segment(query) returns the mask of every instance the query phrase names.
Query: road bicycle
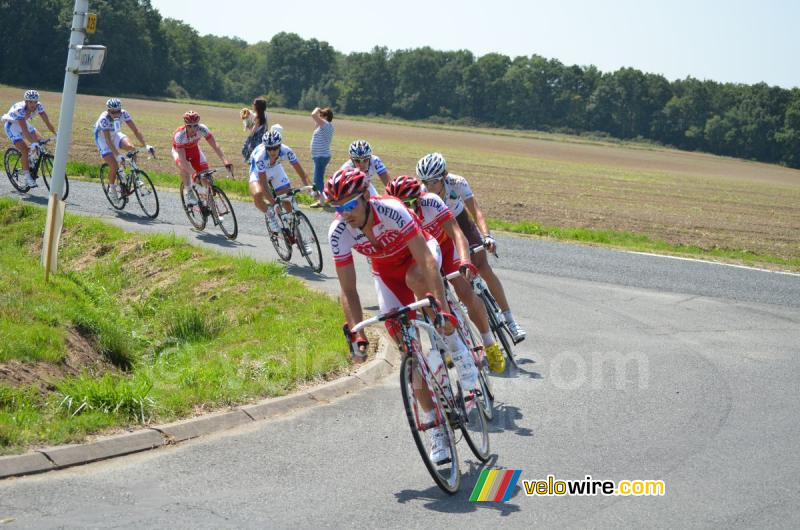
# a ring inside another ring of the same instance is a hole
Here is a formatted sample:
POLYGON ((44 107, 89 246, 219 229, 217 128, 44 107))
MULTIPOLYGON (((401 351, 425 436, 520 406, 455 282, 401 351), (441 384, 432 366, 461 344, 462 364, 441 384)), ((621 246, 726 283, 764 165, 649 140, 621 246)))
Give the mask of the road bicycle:
MULTIPOLYGON (((30 151, 29 158, 30 174, 35 179, 42 178, 47 189, 50 190, 48 179, 52 179, 53 162, 54 157, 48 150, 46 146, 52 139, 44 139, 38 142, 38 147, 30 151)), ((19 150, 14 147, 10 147, 5 151, 4 158, 4 166, 6 174, 13 187, 18 191, 22 193, 26 193, 32 188, 26 183, 22 163, 22 156, 19 150)), ((69 182, 65 174, 64 187, 61 199, 65 201, 69 193, 69 182)))
POLYGON ((424 463, 435 483, 445 492, 453 494, 459 490, 461 477, 455 430, 460 430, 475 457, 483 463, 489 458, 490 452, 487 421, 477 402, 476 392, 463 393, 452 359, 446 350, 443 340, 428 321, 411 318, 410 312, 427 307, 438 310, 436 300, 430 295, 424 299, 365 320, 357 324, 350 330, 346 323, 343 330, 353 355, 359 356, 358 347, 353 339, 355 334, 367 327, 387 321, 397 330, 396 336, 404 356, 400 370, 401 393, 407 418, 413 438, 424 463), (439 463, 431 459, 432 433, 434 428, 442 428, 451 457, 439 463), (425 331, 430 341, 431 349, 429 355, 424 355, 419 338, 421 331, 425 331), (417 396, 422 393, 426 393, 432 403, 431 411, 424 412, 417 396), (439 355, 437 365, 443 366, 440 376, 433 376, 430 360, 439 355))
MULTIPOLYGON (((517 370, 518 366, 513 349, 515 343, 507 322, 500 308, 495 299, 492 295, 486 283, 480 275, 474 275, 471 284, 474 292, 481 299, 485 306, 488 314, 490 326, 493 334, 500 344, 503 351, 510 363, 509 369, 513 366, 517 370)), ((479 252, 486 252, 486 245, 475 245, 470 248, 470 253, 474 255, 479 252)))
POLYGON ((487 420, 491 421, 493 414, 494 394, 490 374, 490 370, 486 356, 483 342, 480 334, 468 317, 468 310, 457 297, 455 291, 448 281, 463 276, 458 270, 444 276, 445 298, 450 313, 456 317, 458 325, 456 329, 464 343, 472 353, 473 359, 478 371, 478 379, 480 386, 478 392, 479 404, 487 420))
POLYGON ((215 168, 202 171, 192 178, 191 186, 187 191, 181 182, 180 193, 183 208, 190 222, 196 230, 203 231, 210 216, 215 226, 219 226, 225 236, 231 240, 237 239, 238 231, 238 224, 233 207, 226 194, 215 183, 213 175, 223 168, 215 168), (187 204, 187 195, 195 198, 195 204, 187 204))
MULTIPOLYGON (((129 201, 129 197, 134 194, 141 208, 147 217, 152 219, 156 218, 159 212, 159 202, 157 193, 152 181, 145 171, 139 168, 136 161, 139 148, 126 153, 127 162, 121 160, 116 181, 118 189, 114 191, 109 182, 109 167, 107 163, 103 163, 100 167, 99 174, 101 185, 105 195, 112 207, 118 210, 123 210, 129 201), (127 164, 131 167, 126 168, 127 164)), ((151 153, 153 159, 155 154, 151 153)))
POLYGON ((275 196, 276 204, 269 207, 274 209, 275 214, 272 218, 265 213, 265 221, 270 239, 280 259, 285 262, 289 262, 292 256, 293 246, 297 246, 301 255, 305 258, 312 270, 318 273, 322 271, 323 263, 319 241, 311 223, 299 207, 296 195, 313 189, 313 186, 305 186, 292 189, 285 193, 275 196), (289 203, 292 211, 288 212, 283 207, 283 203, 289 203))

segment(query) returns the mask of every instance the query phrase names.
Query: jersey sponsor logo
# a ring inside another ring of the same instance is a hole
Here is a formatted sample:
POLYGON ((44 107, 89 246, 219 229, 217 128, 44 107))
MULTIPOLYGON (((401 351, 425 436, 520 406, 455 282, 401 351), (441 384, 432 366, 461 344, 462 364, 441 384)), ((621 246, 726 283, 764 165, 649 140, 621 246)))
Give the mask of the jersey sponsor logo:
POLYGON ((342 221, 337 226, 331 234, 329 238, 329 242, 331 250, 333 256, 339 256, 340 250, 340 242, 342 235, 346 229, 346 222, 342 221))
POLYGON ((387 218, 393 220, 397 224, 398 228, 403 229, 407 223, 408 220, 397 210, 381 203, 376 201, 372 202, 379 215, 383 218, 387 218))

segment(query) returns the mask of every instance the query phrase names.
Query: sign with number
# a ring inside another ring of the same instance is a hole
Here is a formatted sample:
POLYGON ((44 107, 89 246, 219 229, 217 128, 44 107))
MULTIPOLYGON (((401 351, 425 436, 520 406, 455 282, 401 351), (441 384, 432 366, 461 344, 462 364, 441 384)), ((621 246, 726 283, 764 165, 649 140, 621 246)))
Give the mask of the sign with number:
POLYGON ((92 34, 95 33, 97 24, 97 14, 93 13, 88 13, 86 21, 86 33, 92 34))
POLYGON ((106 47, 101 45, 76 45, 77 57, 77 64, 76 73, 81 74, 95 74, 101 71, 104 61, 106 53, 106 47))

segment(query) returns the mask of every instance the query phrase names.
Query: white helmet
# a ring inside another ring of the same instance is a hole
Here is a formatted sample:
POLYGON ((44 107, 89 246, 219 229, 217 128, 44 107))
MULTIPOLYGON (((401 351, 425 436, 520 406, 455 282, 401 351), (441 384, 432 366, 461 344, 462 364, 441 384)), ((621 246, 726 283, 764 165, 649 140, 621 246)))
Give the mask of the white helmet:
POLYGON ((38 91, 34 90, 27 90, 24 94, 24 100, 27 101, 39 101, 40 96, 39 95, 38 91))
POLYGON ((349 154, 351 158, 369 158, 372 154, 372 149, 369 143, 365 140, 360 139, 352 142, 349 147, 349 154))
POLYGON ((111 98, 107 100, 106 105, 107 109, 112 110, 121 110, 122 108, 122 104, 120 99, 116 98, 111 98))
POLYGON ((273 128, 266 132, 263 137, 262 140, 266 147, 271 147, 278 146, 282 144, 282 136, 281 132, 273 128))
POLYGON ((423 181, 435 179, 442 177, 446 174, 447 170, 446 162, 443 156, 439 153, 431 153, 426 155, 418 161, 416 168, 416 175, 423 181))

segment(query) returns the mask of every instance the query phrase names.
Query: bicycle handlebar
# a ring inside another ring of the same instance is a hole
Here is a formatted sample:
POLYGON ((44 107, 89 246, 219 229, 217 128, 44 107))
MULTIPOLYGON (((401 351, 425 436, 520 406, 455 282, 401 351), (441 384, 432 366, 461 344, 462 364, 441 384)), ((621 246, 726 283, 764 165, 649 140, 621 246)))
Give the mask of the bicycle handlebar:
POLYGON ((352 333, 357 333, 369 326, 395 318, 405 313, 425 307, 430 307, 432 304, 431 295, 429 297, 413 303, 376 316, 362 321, 355 325, 350 331, 352 333))
MULTIPOLYGON (((488 245, 485 243, 481 243, 483 244, 472 246, 470 248, 470 252, 471 254, 475 254, 480 252, 484 252, 488 250, 488 245)), ((499 259, 499 257, 496 251, 492 254, 496 257, 495 258, 499 259)))
POLYGON ((275 196, 276 200, 280 201, 289 199, 296 194, 311 190, 313 189, 313 186, 303 186, 298 188, 294 188, 284 193, 275 196))

